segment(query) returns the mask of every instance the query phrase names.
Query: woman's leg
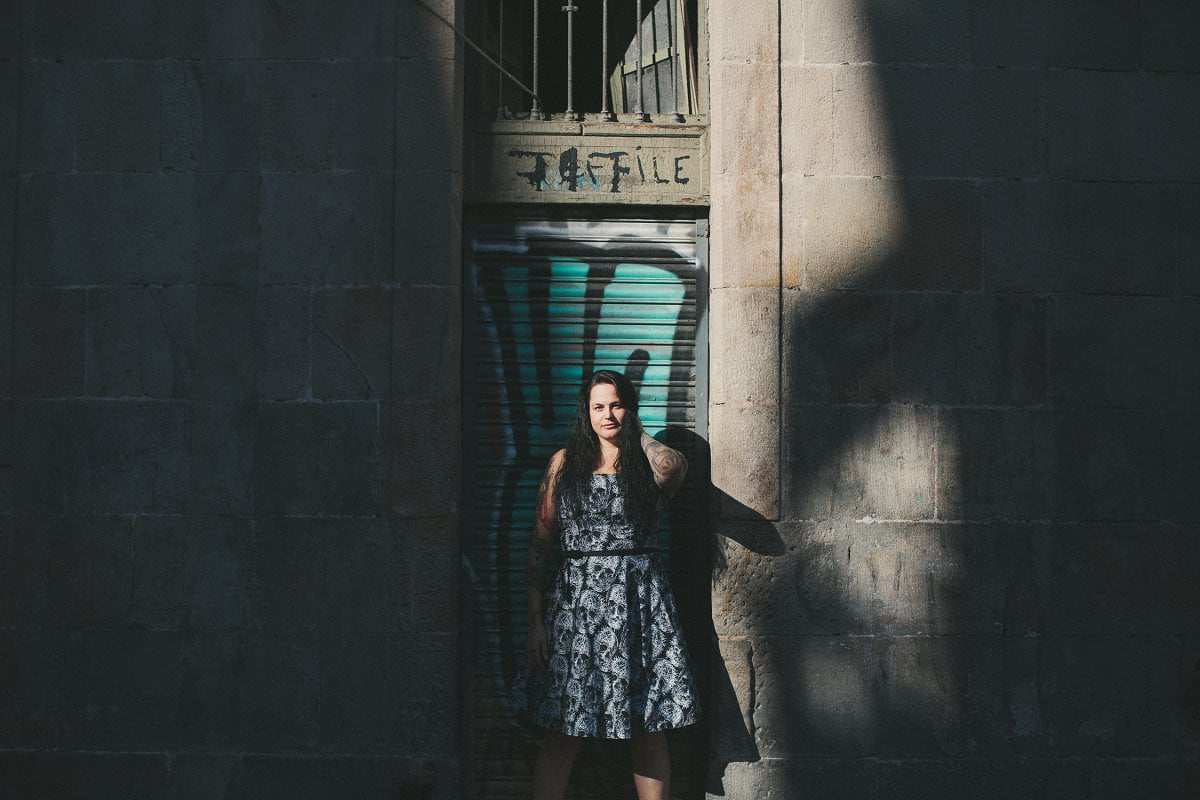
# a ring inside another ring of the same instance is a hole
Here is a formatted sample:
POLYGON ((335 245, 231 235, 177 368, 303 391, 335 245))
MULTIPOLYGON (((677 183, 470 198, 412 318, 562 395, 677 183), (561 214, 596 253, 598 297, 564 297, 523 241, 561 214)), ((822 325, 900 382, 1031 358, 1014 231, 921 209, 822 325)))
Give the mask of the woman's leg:
POLYGON ((582 738, 555 732, 548 732, 542 739, 535 764, 533 783, 533 800, 561 800, 565 792, 576 755, 582 742, 582 738))
POLYGON ((634 737, 631 742, 631 747, 635 787, 639 800, 666 800, 669 796, 670 766, 668 744, 665 732, 660 731, 634 737))

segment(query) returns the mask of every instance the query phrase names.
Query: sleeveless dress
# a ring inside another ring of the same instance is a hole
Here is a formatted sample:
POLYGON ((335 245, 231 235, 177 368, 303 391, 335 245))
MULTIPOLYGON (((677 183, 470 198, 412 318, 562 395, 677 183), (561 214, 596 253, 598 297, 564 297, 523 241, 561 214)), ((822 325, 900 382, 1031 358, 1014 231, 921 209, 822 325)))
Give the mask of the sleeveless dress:
POLYGON ((593 474, 582 515, 576 519, 559 518, 563 560, 544 596, 543 617, 550 656, 547 668, 527 675, 522 666, 513 694, 518 713, 539 727, 571 735, 625 740, 639 734, 678 728, 698 722, 700 712, 697 689, 686 646, 681 634, 676 603, 663 570, 655 553, 592 555, 588 551, 621 549, 653 549, 657 531, 637 528, 626 516, 617 474, 593 474))

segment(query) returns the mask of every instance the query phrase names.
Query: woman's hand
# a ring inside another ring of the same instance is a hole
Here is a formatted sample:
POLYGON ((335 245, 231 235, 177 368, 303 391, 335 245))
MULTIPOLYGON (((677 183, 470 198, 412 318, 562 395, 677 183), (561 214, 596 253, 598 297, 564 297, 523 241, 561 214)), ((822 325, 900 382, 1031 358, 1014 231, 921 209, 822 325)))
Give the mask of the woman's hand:
POLYGON ((531 623, 528 629, 526 642, 528 665, 531 671, 540 671, 546 668, 548 657, 548 644, 543 624, 540 619, 531 623))

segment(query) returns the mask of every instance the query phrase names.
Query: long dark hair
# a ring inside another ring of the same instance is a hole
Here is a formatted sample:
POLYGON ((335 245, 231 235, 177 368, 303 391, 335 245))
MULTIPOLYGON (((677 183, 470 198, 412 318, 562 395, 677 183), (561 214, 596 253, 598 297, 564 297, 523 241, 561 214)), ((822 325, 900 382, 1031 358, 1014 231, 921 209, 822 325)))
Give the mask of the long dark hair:
POLYGON ((652 470, 641 444, 642 428, 637 414, 638 400, 636 389, 626 376, 613 370, 596 370, 584 381, 578 396, 575 419, 566 449, 565 462, 558 479, 556 496, 559 511, 565 515, 576 514, 582 510, 584 498, 590 487, 592 474, 601 459, 599 438, 591 426, 589 407, 591 389, 600 384, 613 384, 626 415, 614 441, 620 449, 616 465, 627 516, 645 527, 652 527, 658 522, 658 493, 652 470))

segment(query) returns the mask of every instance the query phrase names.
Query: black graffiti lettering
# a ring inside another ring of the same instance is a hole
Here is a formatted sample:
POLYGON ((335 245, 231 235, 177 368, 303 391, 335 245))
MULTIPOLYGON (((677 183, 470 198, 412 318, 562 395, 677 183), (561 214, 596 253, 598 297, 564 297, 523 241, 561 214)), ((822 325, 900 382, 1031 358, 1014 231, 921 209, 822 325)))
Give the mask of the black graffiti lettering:
POLYGON ((639 175, 642 182, 645 182, 645 174, 640 154, 637 157, 637 163, 639 171, 639 175))
POLYGON ((610 191, 613 193, 620 193, 619 187, 621 175, 630 173, 631 168, 620 164, 621 157, 627 157, 628 153, 624 151, 617 151, 609 153, 594 152, 589 154, 588 158, 590 175, 590 158, 604 158, 611 159, 612 163, 612 178, 610 191))
POLYGON ((562 152, 559 161, 559 174, 562 181, 568 186, 570 191, 576 191, 580 175, 577 148, 571 147, 562 152))
POLYGON ((528 171, 516 171, 518 176, 526 178, 536 191, 542 191, 542 187, 546 181, 548 169, 548 160, 553 154, 549 152, 544 152, 517 150, 512 150, 507 154, 512 158, 525 158, 530 157, 534 158, 534 164, 532 169, 528 171))
POLYGON ((654 184, 668 184, 670 181, 659 176, 657 161, 657 155, 652 158, 652 167, 654 184))
POLYGON ((685 177, 681 177, 680 174, 682 168, 681 161, 690 158, 690 155, 684 155, 675 157, 675 165, 674 182, 681 184, 687 184, 690 179, 685 177))

